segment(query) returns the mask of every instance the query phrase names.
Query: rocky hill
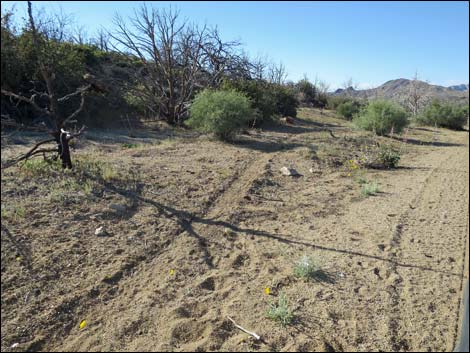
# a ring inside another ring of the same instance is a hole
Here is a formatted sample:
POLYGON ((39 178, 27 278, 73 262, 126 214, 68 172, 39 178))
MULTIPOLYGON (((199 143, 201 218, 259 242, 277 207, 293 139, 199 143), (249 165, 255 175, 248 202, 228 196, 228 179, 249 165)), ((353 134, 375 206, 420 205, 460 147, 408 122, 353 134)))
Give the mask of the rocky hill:
POLYGON ((356 98, 371 99, 382 99, 393 100, 400 103, 403 102, 413 89, 414 85, 416 84, 418 92, 427 100, 433 99, 435 98, 444 101, 451 101, 459 103, 463 103, 468 102, 469 96, 468 84, 464 84, 455 86, 447 87, 437 85, 433 85, 422 81, 417 81, 416 83, 411 80, 401 78, 399 79, 391 80, 386 82, 380 86, 375 88, 363 90, 356 90, 352 87, 345 89, 338 89, 331 95, 340 96, 348 96, 356 98))

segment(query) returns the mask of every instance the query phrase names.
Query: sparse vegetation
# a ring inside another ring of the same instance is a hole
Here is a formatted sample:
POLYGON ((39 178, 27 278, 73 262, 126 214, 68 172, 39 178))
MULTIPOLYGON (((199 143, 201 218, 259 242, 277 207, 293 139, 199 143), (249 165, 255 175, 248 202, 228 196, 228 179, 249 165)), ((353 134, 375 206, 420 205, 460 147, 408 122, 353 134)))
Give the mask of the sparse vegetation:
POLYGON ((279 322, 283 326, 289 325, 293 322, 294 316, 288 304, 285 294, 282 291, 279 295, 278 302, 277 304, 273 303, 269 303, 269 308, 267 312, 267 317, 273 320, 279 322))
POLYGON ((323 271, 322 271, 318 262, 314 257, 305 255, 295 264, 294 269, 294 275, 301 278, 308 280, 313 280, 323 276, 323 271))
POLYGON ((375 182, 368 182, 362 185, 362 190, 361 188, 362 195, 366 197, 370 196, 375 195, 379 192, 379 186, 377 181, 373 181, 375 182))

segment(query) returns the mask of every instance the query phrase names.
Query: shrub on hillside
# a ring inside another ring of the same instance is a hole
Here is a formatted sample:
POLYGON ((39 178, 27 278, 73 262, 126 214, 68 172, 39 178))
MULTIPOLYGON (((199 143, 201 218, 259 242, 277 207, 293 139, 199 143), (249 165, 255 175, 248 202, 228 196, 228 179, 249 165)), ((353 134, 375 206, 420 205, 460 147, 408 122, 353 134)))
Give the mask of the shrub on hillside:
POLYGON ((346 102, 350 102, 351 100, 350 98, 338 96, 328 96, 327 101, 327 108, 330 109, 336 110, 338 107, 340 105, 346 102))
POLYGON ((306 78, 304 78, 296 83, 295 86, 296 92, 297 90, 296 98, 300 105, 305 106, 312 106, 315 104, 315 100, 317 93, 316 89, 313 83, 312 83, 306 78))
POLYGON ((238 131, 246 126, 247 122, 253 119, 253 111, 249 99, 241 93, 234 90, 213 90, 207 89, 197 94, 190 108, 190 118, 186 121, 187 125, 199 131, 206 133, 212 133, 221 140, 231 140, 238 131))
POLYGON ((357 101, 350 101, 342 103, 336 109, 337 113, 343 117, 348 120, 352 120, 355 115, 359 113, 361 106, 359 102, 357 101))
POLYGON ((363 108, 359 114, 353 119, 354 123, 360 128, 374 132, 378 135, 382 135, 392 132, 399 133, 409 124, 408 115, 405 110, 396 104, 388 101, 383 101, 377 100, 370 103, 367 107, 363 108))
POLYGON ((467 121, 468 117, 468 106, 459 106, 454 104, 444 103, 434 100, 429 106, 425 108, 423 112, 417 117, 417 123, 425 125, 433 126, 444 127, 452 129, 462 129, 467 121))
POLYGON ((293 89, 289 87, 258 80, 253 80, 239 79, 237 80, 226 80, 222 85, 222 89, 227 90, 233 89, 244 94, 250 99, 252 107, 256 114, 254 115, 252 120, 247 123, 251 126, 260 126, 263 122, 271 121, 277 116, 296 116, 297 101, 296 101, 293 89))

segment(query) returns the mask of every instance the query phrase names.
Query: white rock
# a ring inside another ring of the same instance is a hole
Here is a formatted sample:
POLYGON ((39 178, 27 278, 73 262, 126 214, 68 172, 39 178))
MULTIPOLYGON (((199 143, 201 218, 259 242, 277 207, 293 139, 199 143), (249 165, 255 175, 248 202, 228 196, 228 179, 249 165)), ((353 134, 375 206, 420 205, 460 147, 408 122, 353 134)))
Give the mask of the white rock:
POLYGON ((95 235, 98 236, 103 236, 107 235, 107 233, 105 229, 104 230, 104 226, 100 226, 102 227, 98 227, 95 231, 95 235))
POLYGON ((298 176, 299 174, 296 170, 292 168, 282 167, 280 170, 283 175, 288 176, 298 176))

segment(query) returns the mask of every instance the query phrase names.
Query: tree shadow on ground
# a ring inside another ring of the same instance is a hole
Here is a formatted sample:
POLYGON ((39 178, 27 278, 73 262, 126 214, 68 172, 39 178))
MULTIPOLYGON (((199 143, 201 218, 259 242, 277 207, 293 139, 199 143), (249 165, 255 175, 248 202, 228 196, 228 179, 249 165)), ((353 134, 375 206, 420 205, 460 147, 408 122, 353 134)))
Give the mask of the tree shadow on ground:
MULTIPOLYGON (((179 210, 142 196, 135 192, 116 187, 114 185, 106 183, 105 186, 110 192, 115 192, 125 197, 135 198, 140 202, 154 206, 168 218, 175 218, 177 223, 191 236, 195 238, 200 246, 204 253, 204 260, 210 268, 214 267, 212 257, 207 248, 208 240, 202 235, 197 233, 193 226, 194 223, 198 223, 213 226, 218 226, 230 229, 235 232, 249 236, 262 237, 275 240, 281 243, 292 245, 298 245, 318 250, 328 251, 342 254, 362 257, 390 263, 398 267, 411 268, 453 276, 461 277, 463 274, 445 271, 425 266, 398 262, 392 259, 368 254, 355 251, 336 248, 319 245, 299 239, 296 239, 289 235, 272 234, 265 231, 239 227, 226 221, 212 219, 208 219, 190 212, 179 210)), ((332 279, 328 274, 325 279, 332 279)))
POLYGON ((441 142, 435 142, 425 141, 409 138, 405 139, 404 137, 390 136, 388 137, 407 144, 426 146, 445 147, 461 147, 465 145, 461 144, 455 143, 441 142))
POLYGON ((284 142, 282 138, 276 138, 261 140, 254 138, 246 138, 242 137, 237 140, 232 142, 232 145, 237 147, 255 150, 262 152, 271 153, 275 153, 275 152, 291 150, 299 147, 303 147, 305 145, 298 143, 288 143, 284 142))

